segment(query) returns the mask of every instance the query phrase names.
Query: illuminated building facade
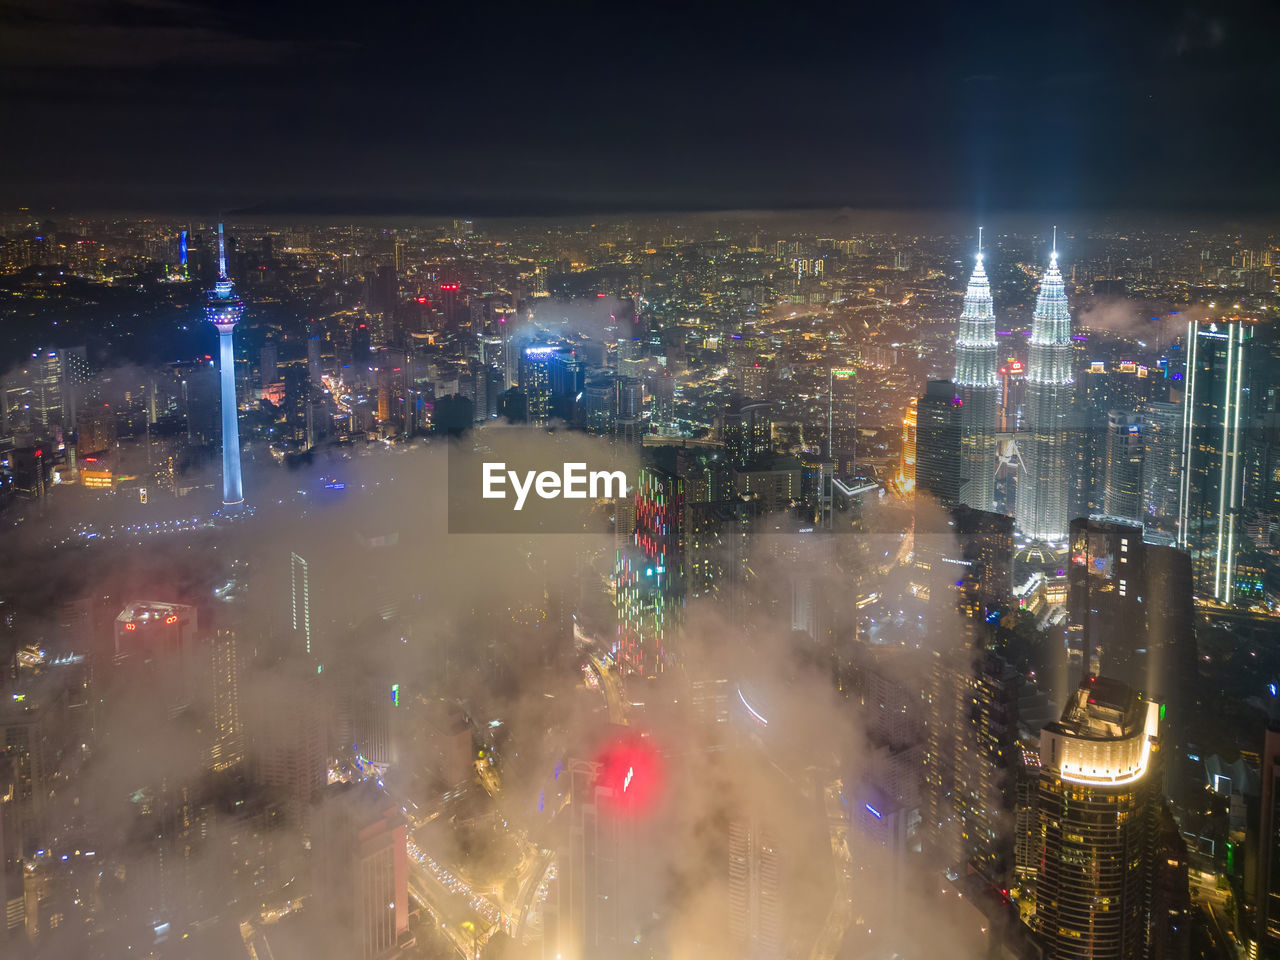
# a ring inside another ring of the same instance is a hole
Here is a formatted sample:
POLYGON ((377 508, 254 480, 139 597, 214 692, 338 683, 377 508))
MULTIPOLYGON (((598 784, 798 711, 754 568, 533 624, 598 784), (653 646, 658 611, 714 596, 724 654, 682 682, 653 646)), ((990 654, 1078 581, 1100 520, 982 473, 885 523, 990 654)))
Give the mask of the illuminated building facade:
POLYGON ((614 654, 621 669, 626 673, 649 677, 660 673, 673 655, 668 645, 682 618, 685 586, 684 582, 686 505, 684 479, 652 467, 644 467, 640 472, 634 497, 634 533, 629 544, 618 551, 615 578, 618 630, 614 654))
POLYGON ((1046 960, 1137 960, 1147 955, 1149 904, 1151 894, 1153 835, 1159 813, 1158 739, 1160 707, 1119 682, 1090 676, 1075 690, 1059 721, 1047 725, 1041 734, 1039 795, 1040 868, 1037 883, 1037 922, 1046 960))
POLYGON ((1182 430, 1182 404, 1164 401, 1153 401, 1142 406, 1143 461, 1141 517, 1147 537, 1158 542, 1172 544, 1176 538, 1179 506, 1182 430))
POLYGON ((1178 543, 1192 556, 1197 594, 1228 604, 1237 600, 1236 567, 1243 540, 1241 510, 1245 463, 1241 444, 1245 434, 1246 360, 1253 334, 1252 324, 1238 320, 1208 322, 1188 321, 1185 343, 1186 365, 1182 431, 1182 473, 1180 493, 1178 543))
POLYGON ((233 333, 244 312, 244 305, 235 294, 232 283, 227 274, 225 243, 222 223, 218 227, 218 245, 219 252, 218 277, 214 289, 210 292, 205 309, 206 319, 214 325, 219 334, 219 368, 221 391, 222 429, 223 507, 235 507, 243 503, 238 421, 235 381, 233 333))
POLYGON ((947 380, 928 381, 925 394, 917 401, 916 458, 916 490, 931 495, 943 508, 950 509, 959 504, 961 486, 960 433, 960 411, 962 402, 956 393, 954 384, 947 380))
POLYGON ((1073 667, 1092 673, 1104 672, 1111 677, 1147 690, 1145 671, 1147 655, 1145 590, 1147 584, 1146 551, 1140 526, 1078 517, 1070 525, 1070 562, 1068 566, 1068 654, 1073 667))
POLYGON ((840 475, 853 475, 856 453, 857 425, 856 376, 854 369, 831 369, 829 373, 828 412, 828 457, 838 463, 840 475))
POLYGON ((553 393, 552 374, 557 348, 549 345, 536 345, 525 348, 519 359, 518 386, 527 398, 527 421, 534 424, 544 424, 551 418, 553 393))
POLYGON ((902 432, 898 482, 903 491, 914 489, 916 480, 918 414, 918 397, 911 397, 908 408, 902 422, 902 432))
POLYGON ((985 272, 980 238, 974 271, 968 285, 960 318, 956 350, 955 391, 961 402, 959 413, 961 457, 959 502, 973 509, 988 511, 993 508, 995 471, 997 463, 995 434, 997 428, 998 398, 996 326, 990 284, 985 272))
POLYGON ((1134 522, 1140 522, 1142 502, 1142 474, 1144 450, 1141 415, 1115 409, 1108 413, 1107 420, 1103 485, 1102 512, 1108 517, 1134 522))
POLYGON ((1061 544, 1067 538, 1069 473, 1068 438, 1074 378, 1072 369, 1071 322, 1063 278, 1059 269, 1055 244, 1048 270, 1043 277, 1034 313, 1029 349, 1026 403, 1027 432, 1020 442, 1020 451, 1025 469, 1018 482, 1016 517, 1018 530, 1029 540, 1061 544))

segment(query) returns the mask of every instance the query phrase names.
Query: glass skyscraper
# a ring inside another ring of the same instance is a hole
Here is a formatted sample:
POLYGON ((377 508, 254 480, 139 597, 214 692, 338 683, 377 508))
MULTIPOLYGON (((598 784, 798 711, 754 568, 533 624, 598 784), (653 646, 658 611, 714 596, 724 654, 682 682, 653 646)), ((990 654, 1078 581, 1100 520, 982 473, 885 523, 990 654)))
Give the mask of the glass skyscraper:
POLYGON ((1179 506, 1179 546, 1191 554, 1197 594, 1228 604, 1235 600, 1236 558, 1244 540, 1241 509, 1245 467, 1241 444, 1244 435, 1246 392, 1246 360, 1253 329, 1249 322, 1238 320, 1207 322, 1189 320, 1186 335, 1186 388, 1183 404, 1182 443, 1182 473, 1179 506))

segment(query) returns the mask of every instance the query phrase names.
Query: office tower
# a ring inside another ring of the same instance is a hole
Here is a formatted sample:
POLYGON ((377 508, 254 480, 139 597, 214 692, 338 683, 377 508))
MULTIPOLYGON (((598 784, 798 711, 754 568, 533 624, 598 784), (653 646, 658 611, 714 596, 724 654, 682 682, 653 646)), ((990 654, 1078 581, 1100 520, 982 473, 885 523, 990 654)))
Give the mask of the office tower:
POLYGON ((57 351, 41 351, 34 356, 31 366, 31 408, 35 423, 46 428, 62 423, 64 370, 62 355, 57 351))
POLYGON ((210 766, 213 771, 226 770, 241 762, 244 752, 243 732, 240 711, 240 682, 243 663, 236 634, 233 629, 223 627, 216 629, 208 644, 210 659, 211 733, 210 766))
POLYGON ((1118 681, 1089 676, 1072 695, 1060 718, 1042 730, 1038 820, 1041 838, 1036 920, 1046 960, 1097 958, 1137 960, 1147 955, 1149 902, 1153 875, 1152 834, 1159 808, 1158 736, 1160 707, 1118 681))
POLYGON ((1185 340, 1186 362, 1182 441, 1182 481, 1180 493, 1178 544, 1192 555, 1197 595, 1225 603, 1236 600, 1236 565, 1243 539, 1241 508, 1245 464, 1241 446, 1245 419, 1247 355, 1254 328, 1249 321, 1234 319, 1217 322, 1188 321, 1185 340))
POLYGON ((582 400, 579 409, 580 421, 584 430, 595 435, 608 436, 614 432, 617 416, 617 387, 612 379, 604 378, 588 380, 584 388, 582 400))
POLYGON ((351 377, 354 383, 358 384, 364 382, 367 375, 369 360, 369 355, 372 349, 372 333, 367 322, 360 320, 353 321, 351 333, 351 377))
POLYGON ((782 874, 776 837, 757 816, 748 815, 731 822, 729 826, 728 847, 729 870, 728 874, 729 930, 737 955, 749 958, 779 956, 782 947, 784 928, 782 909, 782 874))
POLYGON ((770 369, 758 362, 744 364, 738 371, 738 393, 747 402, 763 402, 768 400, 770 369))
POLYGON ((321 350, 322 342, 318 332, 312 330, 308 337, 307 344, 307 363, 308 375, 313 387, 319 388, 322 384, 323 369, 321 363, 321 350))
POLYGON ((925 841, 941 867, 976 870, 991 883, 1001 884, 1010 868, 1012 847, 1006 823, 1013 790, 1011 770, 1015 758, 1017 721, 1016 674, 1007 663, 989 654, 975 661, 972 649, 957 648, 935 659, 927 692, 927 729, 923 810, 925 841))
POLYGON ((219 364, 221 391, 222 426, 223 502, 225 507, 235 507, 243 503, 234 362, 233 333, 244 312, 244 305, 234 294, 233 285, 227 274, 226 256, 223 226, 218 224, 218 277, 214 288, 210 292, 205 310, 206 318, 218 330, 220 343, 219 364))
POLYGON ((616 599, 619 624, 614 656, 622 671, 643 677, 657 675, 671 662, 674 652, 668 646, 683 617, 687 509, 683 478, 648 465, 640 470, 634 495, 634 533, 629 544, 618 551, 616 562, 616 599))
POLYGON ((251 766, 262 784, 272 790, 275 799, 291 821, 305 831, 310 828, 313 805, 326 785, 328 764, 325 692, 320 676, 306 669, 292 672, 284 665, 258 678, 254 689, 257 695, 244 698, 249 721, 251 766))
POLYGON ((1134 522, 1141 522, 1142 489, 1142 471, 1144 452, 1141 417, 1135 413, 1113 410, 1107 416, 1103 485, 1104 485, 1102 512, 1108 517, 1134 522))
POLYGON ((526 347, 519 357, 518 386, 526 398, 526 414, 528 422, 535 424, 546 424, 552 416, 552 388, 551 367, 557 348, 553 346, 536 345, 526 347))
POLYGON ((80 457, 107 452, 115 447, 117 438, 117 423, 114 409, 104 401, 81 404, 76 421, 76 437, 77 453, 80 457))
POLYGON ((649 387, 651 395, 651 418, 654 423, 666 428, 675 422, 675 378, 669 374, 664 374, 652 377, 649 381, 649 387))
POLYGON ((1164 401, 1151 401, 1142 407, 1142 431, 1144 446, 1142 470, 1142 493, 1141 518, 1148 539, 1172 544, 1177 536, 1181 464, 1182 420, 1181 404, 1164 401))
POLYGON ((335 785, 326 792, 321 805, 320 826, 314 843, 317 866, 315 901, 316 917, 336 941, 325 944, 335 955, 361 960, 390 960, 401 955, 401 948, 406 945, 409 924, 407 826, 400 807, 369 781, 335 785))
POLYGON ((308 561, 294 551, 290 553, 290 622, 292 632, 295 638, 295 647, 309 658, 313 655, 313 636, 312 631, 310 569, 308 561))
POLYGON ((925 395, 918 399, 916 438, 916 493, 926 493, 947 510, 958 505, 961 486, 961 442, 959 417, 961 402, 951 381, 937 380, 927 382, 925 395))
POLYGON ((637 852, 634 819, 619 814, 618 784, 612 783, 602 762, 570 759, 568 766, 570 797, 567 849, 560 856, 557 869, 558 895, 554 953, 566 957, 611 957, 636 938, 634 858, 637 852))
POLYGON ((1190 960, 1191 908, 1189 885, 1189 860, 1188 847, 1167 805, 1162 803, 1153 841, 1151 895, 1149 957, 1164 960, 1190 960))
POLYGON ((857 423, 856 374, 853 369, 833 369, 829 373, 828 400, 828 458, 837 462, 839 475, 849 476, 853 474, 856 454, 857 423))
POLYGON ((267 343, 260 348, 259 376, 260 382, 264 387, 278 379, 278 370, 279 358, 277 345, 273 343, 267 343))
POLYGON ((1029 349, 1026 408, 1027 432, 1019 446, 1025 469, 1018 482, 1016 519, 1019 532, 1029 540, 1061 544, 1067 537, 1069 460, 1068 437, 1074 381, 1071 362, 1071 323, 1063 279, 1059 269, 1055 242, 1048 270, 1043 278, 1034 313, 1029 349))
POLYGON ((1014 536, 1014 526, 1012 517, 990 511, 979 511, 962 505, 951 511, 947 536, 953 538, 962 566, 951 563, 952 570, 963 570, 964 588, 969 597, 977 601, 984 615, 993 610, 1006 611, 1012 607, 1014 536))
POLYGON ((902 422, 902 431, 898 481, 900 486, 904 491, 913 490, 916 482, 917 460, 918 404, 920 398, 912 397, 909 402, 908 408, 902 422))
POLYGON ((643 440, 643 382, 636 377, 619 376, 616 381, 616 411, 615 434, 624 444, 639 444, 643 440))
POLYGON ((1147 689, 1146 602, 1172 602, 1172 598, 1147 596, 1146 551, 1141 527, 1107 520, 1076 518, 1070 525, 1070 562, 1068 566, 1068 653, 1073 665, 1087 673, 1102 673, 1140 689, 1147 689))
POLYGON ((154 601, 137 601, 124 607, 114 621, 114 662, 118 679, 128 678, 127 691, 149 690, 149 697, 169 720, 189 706, 203 666, 198 660, 198 613, 194 606, 154 601))
POLYGON ((959 502, 974 509, 988 511, 993 508, 996 461, 995 436, 997 425, 997 348, 994 313, 990 285, 984 269, 980 230, 976 265, 968 285, 960 318, 956 348, 955 392, 961 401, 959 416, 961 453, 959 502))

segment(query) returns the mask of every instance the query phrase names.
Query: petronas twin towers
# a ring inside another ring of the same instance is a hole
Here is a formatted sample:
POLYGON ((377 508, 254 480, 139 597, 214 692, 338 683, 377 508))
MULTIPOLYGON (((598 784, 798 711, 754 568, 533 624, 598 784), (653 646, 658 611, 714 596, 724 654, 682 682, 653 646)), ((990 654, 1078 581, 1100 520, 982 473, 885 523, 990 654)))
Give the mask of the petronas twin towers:
MULTIPOLYGON (((1023 469, 1018 478, 1015 519, 1018 530, 1029 540, 1057 543, 1066 541, 1068 530, 1068 480, 1070 473, 1067 450, 1073 391, 1070 320, 1064 282, 1057 264, 1056 237, 1048 269, 1043 278, 1034 312, 1029 348, 1025 419, 1028 428, 1018 442, 1023 469)), ((998 390, 998 348, 990 283, 984 268, 980 234, 976 265, 966 292, 957 336, 955 386, 960 403, 961 465, 960 502, 967 506, 988 511, 994 508, 998 390)))

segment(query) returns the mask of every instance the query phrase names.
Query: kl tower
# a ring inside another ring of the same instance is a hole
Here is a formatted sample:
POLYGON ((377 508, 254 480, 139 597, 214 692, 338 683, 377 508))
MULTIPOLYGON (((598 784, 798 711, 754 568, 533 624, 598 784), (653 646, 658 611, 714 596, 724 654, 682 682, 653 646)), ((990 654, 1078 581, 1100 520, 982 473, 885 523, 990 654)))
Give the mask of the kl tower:
POLYGON ((220 372, 222 427, 223 502, 225 512, 235 512, 243 503, 237 406, 234 375, 233 332, 244 311, 244 305, 235 295, 232 283, 227 274, 223 224, 218 224, 219 271, 214 289, 210 291, 205 309, 206 317, 218 330, 220 342, 220 372))

